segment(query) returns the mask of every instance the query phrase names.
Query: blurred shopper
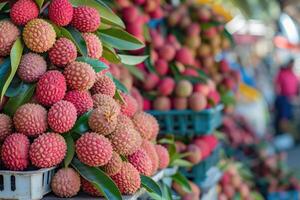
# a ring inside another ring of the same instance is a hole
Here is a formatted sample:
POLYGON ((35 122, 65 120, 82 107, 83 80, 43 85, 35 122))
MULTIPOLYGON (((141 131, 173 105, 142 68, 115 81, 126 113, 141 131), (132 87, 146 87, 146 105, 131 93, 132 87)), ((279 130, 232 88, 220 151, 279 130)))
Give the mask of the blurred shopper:
POLYGON ((291 122, 293 118, 293 113, 292 100, 297 97, 298 93, 299 85, 299 81, 297 77, 293 71, 294 61, 295 60, 291 59, 286 66, 282 66, 277 75, 275 81, 275 89, 276 93, 275 108, 276 111, 275 122, 276 133, 279 134, 285 133, 289 133, 293 132, 292 127, 293 127, 291 122))

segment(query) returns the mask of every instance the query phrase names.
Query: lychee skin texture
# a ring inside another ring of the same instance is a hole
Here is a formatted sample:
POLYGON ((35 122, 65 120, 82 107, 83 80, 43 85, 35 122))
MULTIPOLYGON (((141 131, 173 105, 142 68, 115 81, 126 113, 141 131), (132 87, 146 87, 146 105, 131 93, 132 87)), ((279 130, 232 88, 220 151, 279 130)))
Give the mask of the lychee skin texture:
POLYGON ((154 73, 150 73, 146 75, 145 78, 144 83, 143 81, 143 86, 145 90, 151 90, 156 87, 156 86, 159 82, 159 80, 160 80, 158 75, 154 73))
POLYGON ((88 56, 95 59, 99 59, 102 55, 103 49, 101 41, 98 36, 92 33, 84 33, 82 35, 85 41, 87 46, 88 56))
POLYGON ((147 154, 150 158, 151 159, 152 167, 151 175, 152 175, 158 170, 159 164, 159 160, 155 147, 155 145, 149 141, 145 140, 143 140, 143 142, 141 146, 142 150, 143 148, 147 154))
POLYGON ((54 45, 56 37, 56 34, 54 29, 51 24, 50 24, 46 21, 42 19, 33 19, 27 23, 23 31, 23 39, 27 47, 31 50, 38 53, 42 53, 47 51, 54 45))
POLYGON ((143 149, 139 149, 132 154, 128 156, 128 161, 138 170, 140 174, 142 174, 146 176, 150 176, 152 171, 152 165, 151 160, 147 154, 143 149))
POLYGON ((168 167, 170 160, 169 154, 166 148, 161 145, 155 145, 156 152, 158 156, 159 160, 159 169, 164 169, 168 167))
POLYGON ((56 195, 63 198, 67 198, 75 196, 79 191, 80 189, 80 177, 79 175, 74 169, 70 168, 60 168, 53 177, 51 183, 51 188, 55 195, 56 195))
POLYGON ((153 103, 153 107, 155 110, 166 111, 167 111, 171 109, 171 102, 170 98, 169 98, 165 96, 159 96, 161 97, 157 97, 154 101, 153 103))
POLYGON ((70 63, 65 69, 64 73, 68 87, 72 88, 71 89, 83 91, 81 90, 88 90, 93 86, 96 77, 95 72, 92 67, 88 64, 87 63, 74 61, 75 62, 70 63))
POLYGON ((49 6, 48 13, 49 19, 57 25, 60 26, 64 26, 68 25, 71 21, 73 16, 73 8, 71 3, 67 0, 52 0, 49 6))
POLYGON ((47 68, 47 64, 43 57, 37 54, 33 53, 29 53, 22 56, 21 61, 19 65, 18 71, 17 71, 20 78, 22 80, 29 83, 38 81, 39 78, 46 72, 47 68))
POLYGON ((64 98, 64 100, 65 100, 72 103, 75 107, 77 111, 77 115, 81 115, 85 113, 93 108, 93 100, 89 92, 85 91, 80 91, 75 90, 67 92, 64 98))
POLYGON ((200 162, 201 160, 201 151, 199 147, 197 145, 193 144, 189 144, 187 147, 187 152, 190 154, 185 158, 193 164, 196 164, 200 162))
POLYGON ((93 86, 91 90, 93 94, 95 94, 99 93, 107 95, 113 97, 115 94, 116 87, 112 79, 109 77, 105 75, 97 75, 96 81, 93 86))
POLYGON ((20 32, 19 30, 11 21, 7 20, 3 20, 1 21, 0 22, 0 56, 2 56, 4 57, 10 54, 10 51, 14 43, 20 34, 20 32))
POLYGON ((132 164, 125 162, 124 162, 121 169, 119 173, 111 177, 118 187, 121 193, 124 194, 132 194, 136 192, 140 187, 141 186, 141 182, 140 175, 138 171, 132 164))
POLYGON ((185 65, 193 65, 194 63, 194 58, 192 54, 188 48, 182 47, 184 48, 179 49, 176 53, 175 60, 185 65))
POLYGON ((36 104, 27 103, 18 108, 14 115, 13 119, 15 127, 17 131, 24 134, 28 136, 36 136, 45 132, 48 126, 47 121, 47 110, 40 105, 36 104))
POLYGON ((78 139, 75 146, 76 148, 76 152, 79 160, 85 164, 89 166, 97 167, 102 166, 108 163, 112 156, 113 151, 112 148, 111 144, 109 140, 103 136, 93 132, 89 132, 87 133, 86 133, 78 139))
POLYGON ((166 96, 171 95, 175 87, 175 81, 170 77, 164 77, 166 78, 162 79, 158 86, 158 91, 161 95, 166 96))
POLYGON ((96 94, 92 96, 94 107, 95 108, 97 108, 103 106, 111 106, 116 108, 117 111, 118 109, 120 113, 120 106, 113 98, 113 97, 103 94, 99 93, 96 94))
POLYGON ((158 136, 159 132, 160 129, 159 124, 157 120, 154 116, 150 115, 149 114, 148 121, 151 125, 152 126, 151 129, 151 136, 150 140, 156 140, 157 136, 158 136))
POLYGON ((96 187, 91 183, 85 179, 83 178, 81 178, 81 186, 83 191, 88 194, 92 196, 97 197, 104 196, 99 192, 101 191, 98 191, 96 187))
POLYGON ((129 127, 122 125, 118 126, 115 131, 109 135, 108 136, 108 137, 112 144, 114 151, 115 151, 120 154, 125 156, 133 153, 138 149, 141 144, 141 139, 139 133, 135 130, 129 126, 129 127))
POLYGON ((39 11, 39 9, 35 2, 32 0, 19 0, 13 5, 10 11, 10 17, 15 24, 18 25, 24 25, 29 21, 38 17, 39 11))
POLYGON ((67 148, 66 142, 62 136, 56 133, 45 133, 36 138, 32 144, 31 144, 29 152, 29 156, 32 164, 37 167, 42 168, 47 168, 55 166, 62 162, 66 154, 67 148))
POLYGON ((26 169, 29 164, 29 160, 28 156, 29 148, 30 143, 28 138, 24 135, 19 133, 13 133, 6 138, 1 148, 1 155, 2 161, 6 167, 10 170, 20 171, 26 169))
POLYGON ((107 164, 101 167, 104 171, 106 173, 110 176, 117 174, 121 169, 122 165, 122 161, 123 162, 121 158, 118 153, 117 153, 113 151, 112 157, 111 158, 107 164))
POLYGON ((159 49, 159 57, 165 60, 166 61, 171 61, 175 56, 176 52, 173 46, 166 44, 168 45, 165 45, 159 49))
POLYGON ((136 130, 140 133, 141 137, 147 140, 149 140, 152 136, 152 125, 150 121, 149 123, 150 114, 146 113, 147 112, 139 111, 141 112, 137 112, 133 117, 132 120, 135 126, 136 130))
POLYGON ((158 59, 155 63, 155 67, 156 71, 159 75, 163 76, 167 74, 169 69, 168 62, 162 59, 158 59))
POLYGON ((190 97, 188 101, 189 101, 189 105, 190 109, 194 110, 195 111, 200 111, 206 108, 207 104, 207 100, 205 96, 203 94, 199 93, 193 93, 190 97))
POLYGON ((71 24, 71 25, 77 29, 81 32, 94 32, 99 28, 100 24, 100 16, 98 12, 95 8, 84 6, 79 6, 81 7, 74 8, 73 18, 71 24))
POLYGON ((125 115, 129 117, 131 117, 136 113, 138 109, 138 105, 135 99, 130 95, 123 93, 121 95, 123 98, 125 103, 123 105, 121 102, 121 112, 125 115))
POLYGON ((53 71, 49 71, 45 73, 45 74, 41 76, 37 84, 36 91, 36 98, 38 102, 45 106, 50 106, 59 101, 63 99, 67 88, 65 79, 62 73, 58 71, 54 70, 53 71))
POLYGON ((0 114, 0 142, 4 141, 5 138, 12 133, 13 125, 12 119, 7 115, 3 114, 0 114))
POLYGON ((120 108, 115 106, 116 105, 103 105, 93 110, 88 120, 88 123, 91 129, 99 134, 104 135, 108 135, 114 131, 117 125, 117 118, 120 113, 120 108))
POLYGON ((77 111, 74 105, 71 103, 67 101, 61 100, 53 105, 50 109, 48 113, 48 123, 51 129, 56 132, 59 133, 64 133, 70 130, 74 125, 76 121, 77 117, 77 111))
POLYGON ((76 47, 72 41, 66 38, 59 38, 54 44, 54 46, 50 49, 48 53, 50 61, 55 65, 59 67, 63 67, 68 64, 74 61, 77 57, 77 51, 76 47))
POLYGON ((175 89, 176 96, 181 97, 187 97, 191 95, 193 91, 193 86, 191 82, 187 80, 182 80, 178 82, 175 89))

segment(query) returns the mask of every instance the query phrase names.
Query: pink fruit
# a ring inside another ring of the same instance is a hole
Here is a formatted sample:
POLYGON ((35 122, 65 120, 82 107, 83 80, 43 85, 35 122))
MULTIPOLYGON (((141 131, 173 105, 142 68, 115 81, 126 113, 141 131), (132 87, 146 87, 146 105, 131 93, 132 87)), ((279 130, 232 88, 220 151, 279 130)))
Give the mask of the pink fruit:
POLYGON ((219 93, 215 90, 211 91, 210 91, 208 95, 208 98, 210 106, 215 106, 219 104, 221 100, 219 93))
POLYGON ((127 7, 122 10, 122 14, 123 18, 126 23, 134 23, 137 19, 139 17, 139 13, 137 7, 133 6, 128 6, 130 7, 127 7))
POLYGON ((193 23, 189 25, 187 29, 187 32, 188 36, 199 36, 200 32, 200 28, 199 24, 195 23, 193 23))
POLYGON ((201 160, 202 159, 201 152, 200 148, 196 145, 194 144, 190 144, 187 146, 187 150, 186 151, 190 154, 185 158, 193 164, 198 164, 201 160))
POLYGON ((204 95, 204 96, 208 96, 208 95, 210 91, 210 89, 208 85, 200 83, 198 83, 194 85, 194 92, 198 92, 204 95))
POLYGON ((147 153, 142 149, 140 148, 132 154, 128 156, 128 161, 138 170, 140 174, 142 174, 146 176, 150 176, 151 175, 152 165, 151 160, 147 153))
POLYGON ((114 81, 109 77, 105 75, 99 75, 97 74, 96 80, 92 88, 91 89, 92 93, 95 94, 99 93, 107 95, 113 97, 115 95, 116 87, 114 81))
POLYGON ((200 111, 206 108, 207 104, 207 102, 206 98, 203 94, 199 93, 193 93, 189 98, 189 105, 190 109, 194 110, 195 111, 200 111))
POLYGON ((38 17, 39 11, 39 9, 35 2, 32 0, 19 0, 13 5, 10 11, 10 17, 13 22, 17 25, 24 25, 31 20, 38 17))
POLYGON ((100 25, 100 16, 97 10, 97 9, 90 7, 84 6, 80 6, 75 8, 74 7, 73 19, 72 17, 71 25, 77 29, 81 32, 95 32, 98 28, 100 25))
POLYGON ((71 21, 73 16, 73 8, 71 3, 67 0, 52 0, 49 6, 48 13, 49 19, 57 25, 60 26, 64 26, 68 25, 71 21))
POLYGON ((168 62, 162 59, 158 59, 155 63, 154 66, 156 70, 156 71, 159 75, 163 76, 167 74, 169 69, 168 62))
POLYGON ((154 101, 153 104, 153 108, 154 110, 167 111, 171 109, 171 102, 170 98, 169 98, 165 96, 159 96, 161 97, 157 97, 154 101))
POLYGON ((138 106, 137 102, 132 96, 128 94, 122 93, 121 95, 124 100, 124 101, 123 105, 121 102, 121 112, 125 115, 129 117, 132 117, 137 111, 138 110, 138 106))
POLYGON ((150 73, 146 75, 145 78, 144 83, 143 81, 143 86, 145 90, 151 90, 158 84, 159 80, 159 78, 157 74, 153 73, 150 73))
POLYGON ((64 100, 65 100, 72 103, 75 107, 77 111, 77 115, 81 115, 85 113, 93 108, 93 100, 89 92, 85 91, 80 91, 75 90, 67 92, 64 98, 64 100))
POLYGON ((177 110, 183 110, 187 109, 188 105, 188 101, 187 98, 181 97, 177 97, 173 99, 173 107, 177 110))
POLYGON ((185 65, 193 65, 194 63, 194 58, 191 52, 188 48, 182 47, 184 48, 179 49, 176 53, 175 60, 185 65))
POLYGON ((163 46, 158 50, 159 57, 167 61, 170 61, 174 59, 176 52, 173 46, 169 44, 167 44, 163 46))
POLYGON ((199 77, 199 74, 196 69, 190 68, 186 68, 183 73, 183 75, 195 77, 199 77))
POLYGON ((158 156, 159 160, 159 169, 164 169, 168 167, 170 160, 169 154, 167 149, 164 146, 160 145, 155 145, 156 152, 158 156))
POLYGON ((162 95, 167 96, 171 94, 172 94, 173 91, 175 87, 175 81, 170 77, 164 77, 166 78, 162 79, 158 86, 158 92, 162 95))

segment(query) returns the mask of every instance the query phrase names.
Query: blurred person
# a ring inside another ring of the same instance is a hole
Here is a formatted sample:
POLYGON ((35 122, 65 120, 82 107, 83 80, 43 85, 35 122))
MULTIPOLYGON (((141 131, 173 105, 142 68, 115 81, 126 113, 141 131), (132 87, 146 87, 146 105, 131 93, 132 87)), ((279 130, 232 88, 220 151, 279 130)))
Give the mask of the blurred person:
POLYGON ((299 86, 299 80, 293 70, 294 64, 294 59, 291 59, 288 63, 280 68, 277 75, 275 79, 275 90, 276 94, 275 107, 275 122, 276 134, 289 133, 293 133, 293 127, 292 123, 293 117, 293 108, 292 103, 293 99, 298 96, 299 86))

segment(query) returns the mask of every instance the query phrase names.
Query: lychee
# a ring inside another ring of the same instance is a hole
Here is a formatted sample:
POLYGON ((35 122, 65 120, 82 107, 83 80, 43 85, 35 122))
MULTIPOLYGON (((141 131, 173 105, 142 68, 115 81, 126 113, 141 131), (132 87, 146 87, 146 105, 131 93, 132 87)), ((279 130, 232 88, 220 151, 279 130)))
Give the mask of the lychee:
POLYGON ((154 73, 150 73, 145 76, 145 80, 143 82, 143 88, 146 90, 151 90, 156 87, 156 86, 159 82, 159 80, 160 80, 158 75, 154 73))
POLYGON ((107 104, 109 105, 104 105, 97 108, 93 110, 89 118, 88 123, 91 129, 96 132, 103 135, 107 135, 113 132, 115 129, 117 125, 117 118, 120 113, 120 108, 112 104, 107 104))
POLYGON ((176 61, 177 61, 185 65, 193 65, 194 63, 194 58, 192 53, 188 48, 184 47, 180 49, 176 52, 176 58, 175 56, 176 61))
POLYGON ((70 89, 78 90, 83 91, 81 90, 86 90, 90 89, 93 85, 96 77, 94 69, 88 64, 87 63, 74 61, 75 62, 73 62, 66 66, 64 73, 68 87, 72 88, 70 89))
POLYGON ((204 95, 204 96, 208 96, 208 95, 210 91, 210 89, 208 85, 206 84, 200 83, 198 83, 194 85, 194 92, 198 92, 204 95))
POLYGON ((7 115, 5 114, 1 114, 0 112, 0 142, 4 141, 5 138, 12 133, 13 125, 12 119, 7 115))
POLYGON ((113 151, 112 150, 112 146, 109 140, 103 136, 93 132, 88 132, 81 136, 76 142, 76 152, 79 160, 85 164, 90 166, 97 167, 102 166, 108 163, 112 156, 113 151))
POLYGON ((83 191, 88 194, 92 196, 97 197, 103 196, 101 192, 90 182, 83 178, 81 178, 81 186, 83 191))
POLYGON ((158 86, 158 92, 162 95, 167 96, 171 94, 172 94, 173 91, 175 87, 175 81, 170 77, 164 77, 166 78, 162 79, 158 86))
POLYGON ((40 78, 37 84, 36 89, 36 100, 43 105, 48 106, 52 105, 57 102, 63 99, 67 88, 65 79, 62 73, 58 71, 54 70, 46 72, 44 75, 43 74, 40 78))
POLYGON ((29 148, 30 143, 28 138, 24 135, 19 133, 13 133, 6 138, 2 146, 1 147, 1 158, 4 165, 10 170, 20 171, 26 169, 29 164, 29 160, 28 156, 29 148))
POLYGON ((125 22, 128 23, 134 23, 138 17, 139 15, 138 9, 134 6, 131 6, 127 7, 123 9, 122 10, 122 16, 125 22))
POLYGON ((119 110, 118 113, 120 112, 120 105, 110 96, 104 94, 98 93, 92 96, 94 107, 95 108, 97 108, 103 106, 108 106, 115 107, 116 110, 119 110))
POLYGON ((42 53, 47 51, 54 45, 56 37, 56 34, 54 29, 51 24, 50 24, 46 21, 42 19, 33 19, 27 23, 23 31, 23 39, 27 47, 31 50, 38 53, 42 53))
POLYGON ((138 170, 140 174, 142 174, 146 176, 150 176, 152 171, 152 165, 150 157, 147 154, 144 150, 140 148, 132 154, 128 156, 128 162, 129 162, 138 170))
POLYGON ((114 151, 113 151, 111 159, 109 160, 107 164, 101 167, 102 170, 110 176, 117 174, 121 169, 122 165, 122 161, 123 162, 119 154, 114 151))
POLYGON ((155 145, 149 141, 145 140, 143 140, 143 142, 141 146, 142 150, 143 148, 147 154, 150 158, 151 159, 152 167, 151 175, 152 175, 158 170, 159 164, 159 160, 155 147, 155 145))
POLYGON ((187 32, 188 36, 198 36, 199 38, 200 30, 200 25, 197 23, 193 23, 189 25, 187 29, 187 32))
POLYGON ((85 91, 80 91, 75 90, 67 92, 64 98, 64 100, 65 100, 72 103, 75 107, 77 111, 77 115, 81 115, 85 113, 93 108, 93 100, 89 92, 85 91))
POLYGON ((186 68, 183 72, 182 74, 186 76, 197 77, 199 77, 199 74, 196 69, 192 68, 186 68))
POLYGON ((120 124, 119 123, 116 129, 112 134, 108 135, 108 137, 112 144, 114 151, 122 155, 129 155, 136 151, 140 146, 141 144, 141 137, 138 132, 129 125, 129 126, 124 125, 124 123, 120 124))
POLYGON ((219 91, 213 90, 211 91, 210 91, 208 95, 209 103, 211 106, 215 106, 219 104, 221 100, 220 94, 217 92, 219 91))
POLYGON ((173 107, 177 110, 183 110, 187 109, 188 105, 188 99, 183 97, 177 97, 173 99, 173 107))
POLYGON ((39 78, 45 73, 47 69, 47 65, 46 62, 43 57, 37 54, 33 53, 27 53, 22 56, 18 69, 18 71, 17 71, 20 78, 22 80, 26 82, 33 82, 38 81, 39 78))
POLYGON ((18 108, 14 115, 13 119, 15 127, 17 131, 24 134, 28 136, 36 136, 46 131, 47 127, 48 127, 47 122, 47 110, 40 105, 36 104, 27 103, 18 108))
POLYGON ((175 89, 175 93, 177 97, 188 97, 192 94, 193 90, 193 86, 191 82, 187 80, 180 80, 177 84, 175 89))
POLYGON ((131 164, 127 162, 123 162, 120 172, 115 175, 111 177, 118 187, 121 193, 124 194, 132 194, 136 192, 140 187, 141 186, 141 182, 140 175, 137 169, 131 164))
POLYGON ((53 105, 50 109, 48 113, 48 123, 51 129, 56 132, 59 133, 64 133, 70 130, 74 125, 76 121, 77 117, 77 113, 76 109, 74 105, 68 101, 61 100, 53 105))
POLYGON ((59 38, 54 44, 54 46, 48 51, 50 62, 59 67, 63 67, 68 64, 74 61, 76 61, 75 60, 77 56, 77 51, 76 47, 72 41, 66 38, 59 38))
POLYGON ((132 120, 135 126, 136 130, 140 133, 141 137, 147 140, 149 140, 152 136, 152 125, 149 121, 149 119, 151 115, 145 112, 141 111, 139 111, 133 116, 132 120))
POLYGON ((71 25, 77 29, 81 32, 94 32, 99 28, 100 24, 100 16, 98 12, 95 8, 84 6, 80 6, 76 8, 74 8, 74 10, 73 17, 71 23, 71 25))
POLYGON ((165 96, 159 96, 161 97, 157 97, 154 101, 153 103, 153 107, 155 110, 166 111, 167 111, 171 109, 171 102, 170 98, 169 98, 165 96))
POLYGON ((64 139, 61 135, 54 133, 45 133, 36 138, 32 144, 31 143, 29 154, 30 159, 33 165, 40 168, 47 168, 52 167, 59 164, 64 158, 65 157, 67 148, 66 143, 64 139))
POLYGON ((79 175, 74 169, 70 168, 60 168, 53 177, 51 181, 51 188, 54 194, 58 196, 63 198, 67 198, 75 196, 79 192, 80 188, 80 177, 79 175))
POLYGON ((131 96, 135 99, 138 105, 138 111, 143 110, 143 97, 139 90, 137 88, 133 87, 130 92, 131 96))
POLYGON ((190 144, 187 146, 187 150, 186 150, 189 155, 186 158, 187 160, 193 164, 198 164, 201 160, 202 159, 201 152, 200 148, 196 145, 194 144, 190 144))
POLYGON ((99 93, 107 95, 113 97, 115 94, 116 87, 115 84, 111 78, 105 75, 97 75, 96 80, 91 90, 93 94, 95 94, 99 93))
POLYGON ((0 23, 0 56, 6 56, 10 54, 10 51, 14 43, 17 39, 20 34, 20 32, 19 30, 11 21, 7 20, 1 20, 0 23))
POLYGON ((169 69, 168 62, 162 59, 158 59, 155 63, 154 65, 157 73, 162 76, 166 75, 167 74, 169 69))
POLYGON ((160 145, 155 145, 156 152, 158 156, 159 160, 159 169, 164 169, 168 167, 170 160, 169 154, 167 150, 164 146, 160 145))
POLYGON ((169 61, 173 60, 173 59, 175 56, 176 52, 174 48, 172 48, 174 47, 168 44, 167 44, 165 45, 159 49, 159 57, 167 61, 169 61))
POLYGON ((154 116, 150 115, 148 115, 148 121, 151 125, 151 129, 149 131, 151 132, 151 136, 150 140, 156 140, 157 136, 158 136, 160 127, 159 126, 158 122, 154 116))
POLYGON ((15 24, 18 25, 24 25, 29 21, 33 19, 38 17, 39 11, 39 9, 35 2, 32 0, 19 0, 15 3, 14 3, 10 11, 10 17, 15 24))
POLYGON ((127 116, 122 114, 121 113, 118 117, 118 122, 117 120, 118 126, 118 128, 122 127, 135 128, 133 121, 127 116))
POLYGON ((82 35, 85 41, 87 46, 88 56, 95 59, 99 59, 102 55, 102 53, 103 49, 102 44, 98 36, 92 33, 85 33, 82 35))
POLYGON ((125 115, 129 117, 131 117, 137 112, 138 106, 137 102, 136 101, 131 95, 123 93, 121 93, 122 98, 124 99, 124 103, 120 102, 121 106, 121 112, 125 115))
POLYGON ((200 111, 206 108, 207 104, 207 100, 205 96, 202 94, 198 92, 194 93, 189 97, 189 105, 190 109, 191 109, 195 111, 200 111))
POLYGON ((50 20, 59 26, 64 26, 68 25, 71 21, 73 16, 73 8, 71 3, 67 0, 52 0, 49 6, 48 11, 48 15, 50 20))

